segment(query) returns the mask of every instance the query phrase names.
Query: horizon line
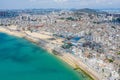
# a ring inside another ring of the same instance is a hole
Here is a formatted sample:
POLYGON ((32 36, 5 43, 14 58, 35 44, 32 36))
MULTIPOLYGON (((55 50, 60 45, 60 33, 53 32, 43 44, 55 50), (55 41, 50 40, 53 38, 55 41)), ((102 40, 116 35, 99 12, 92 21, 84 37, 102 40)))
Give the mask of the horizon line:
POLYGON ((23 10, 36 9, 59 9, 64 10, 77 9, 119 9, 120 11, 120 8, 89 8, 85 7, 87 8, 23 8, 19 9, 21 8, 16 9, 18 8, 14 9, 1 9, 0 7, 0 10, 23 10))

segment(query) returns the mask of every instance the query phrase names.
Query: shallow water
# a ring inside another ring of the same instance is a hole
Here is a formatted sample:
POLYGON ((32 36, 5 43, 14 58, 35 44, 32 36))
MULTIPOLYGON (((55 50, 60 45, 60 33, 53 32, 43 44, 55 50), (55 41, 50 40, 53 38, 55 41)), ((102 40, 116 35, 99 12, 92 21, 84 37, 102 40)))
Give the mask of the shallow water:
POLYGON ((0 33, 0 80, 86 80, 82 73, 79 74, 70 67, 63 62, 58 59, 41 48, 40 48, 34 44, 24 39, 11 36, 7 35, 3 33, 0 33))

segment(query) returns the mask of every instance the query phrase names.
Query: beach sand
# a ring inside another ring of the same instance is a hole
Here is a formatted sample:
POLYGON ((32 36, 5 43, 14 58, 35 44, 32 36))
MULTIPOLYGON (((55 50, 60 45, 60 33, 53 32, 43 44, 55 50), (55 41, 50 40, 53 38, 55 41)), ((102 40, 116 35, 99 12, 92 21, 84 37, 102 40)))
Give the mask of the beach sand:
MULTIPOLYGON (((49 43, 53 43, 57 45, 59 45, 64 44, 62 43, 63 39, 56 39, 51 42, 48 41, 48 39, 53 38, 55 37, 49 35, 49 33, 44 33, 46 32, 39 33, 35 32, 31 33, 30 31, 13 31, 6 28, 0 27, 0 32, 7 33, 7 34, 19 37, 23 38, 21 37, 23 37, 33 42, 37 43, 39 40, 39 39, 42 40, 50 42, 49 43)), ((95 80, 102 80, 100 75, 96 72, 83 63, 79 58, 77 58, 73 55, 69 53, 62 53, 62 56, 57 55, 57 57, 64 61, 74 68, 74 69, 79 67, 81 70, 82 70, 95 80)), ((44 49, 48 50, 48 52, 52 53, 53 49, 54 48, 50 48, 49 44, 48 44, 42 48, 44 48, 44 49)))

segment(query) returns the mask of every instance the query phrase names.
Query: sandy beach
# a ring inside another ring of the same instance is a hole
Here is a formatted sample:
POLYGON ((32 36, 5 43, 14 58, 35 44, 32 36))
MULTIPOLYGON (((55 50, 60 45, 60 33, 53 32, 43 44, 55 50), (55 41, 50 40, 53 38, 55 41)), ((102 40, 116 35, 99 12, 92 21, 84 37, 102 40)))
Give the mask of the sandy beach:
MULTIPOLYGON (((23 37, 33 42, 38 43, 39 40, 43 40, 47 42, 48 42, 48 44, 46 44, 43 48, 47 50, 48 50, 48 52, 52 53, 53 49, 53 48, 48 47, 50 46, 49 43, 51 44, 53 44, 60 45, 64 43, 62 43, 63 39, 58 39, 52 40, 50 43, 49 40, 50 39, 55 37, 49 35, 49 33, 44 33, 46 32, 39 33, 35 32, 31 33, 30 31, 18 31, 14 30, 15 28, 16 27, 12 27, 12 31, 11 29, 4 28, 0 26, 0 32, 7 33, 7 34, 23 38, 23 37)), ((95 80, 101 80, 101 76, 98 76, 100 75, 86 65, 78 58, 77 58, 73 55, 69 53, 62 53, 62 56, 57 55, 57 57, 64 61, 74 68, 74 69, 79 67, 80 69, 84 71, 84 72, 88 74, 95 80)))

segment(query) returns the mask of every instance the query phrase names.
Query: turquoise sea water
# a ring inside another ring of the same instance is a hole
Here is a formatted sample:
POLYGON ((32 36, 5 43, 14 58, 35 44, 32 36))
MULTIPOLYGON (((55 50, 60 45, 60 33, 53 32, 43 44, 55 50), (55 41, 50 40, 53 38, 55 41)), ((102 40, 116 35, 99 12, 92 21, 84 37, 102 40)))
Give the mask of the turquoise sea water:
POLYGON ((70 67, 63 62, 58 59, 52 55, 50 54, 46 51, 40 48, 36 45, 24 39, 20 38, 18 38, 4 34, 5 33, 0 33, 0 80, 86 80, 82 73, 79 74, 70 67))

